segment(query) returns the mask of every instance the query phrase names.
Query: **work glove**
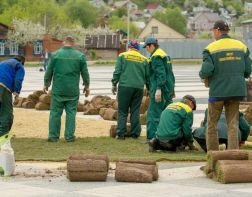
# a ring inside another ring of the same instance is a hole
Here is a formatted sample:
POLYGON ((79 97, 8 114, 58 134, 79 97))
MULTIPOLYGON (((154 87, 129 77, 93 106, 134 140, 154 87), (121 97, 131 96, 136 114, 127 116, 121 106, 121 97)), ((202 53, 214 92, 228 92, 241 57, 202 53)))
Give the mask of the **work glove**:
POLYGON ((157 103, 161 102, 161 98, 162 100, 161 95, 161 90, 159 89, 157 89, 155 95, 155 100, 157 103))
POLYGON ((43 87, 43 92, 46 93, 48 92, 48 87, 46 86, 43 87))
POLYGON ((90 93, 90 91, 89 86, 85 86, 83 90, 83 92, 86 98, 87 97, 88 97, 90 93))
POLYGON ((14 101, 15 101, 19 98, 19 94, 15 92, 13 92, 14 97, 14 101))
POLYGON ((117 86, 115 85, 113 85, 111 90, 113 95, 116 95, 117 90, 117 86))
POLYGON ((193 144, 188 144, 189 150, 198 151, 198 148, 192 143, 193 144))

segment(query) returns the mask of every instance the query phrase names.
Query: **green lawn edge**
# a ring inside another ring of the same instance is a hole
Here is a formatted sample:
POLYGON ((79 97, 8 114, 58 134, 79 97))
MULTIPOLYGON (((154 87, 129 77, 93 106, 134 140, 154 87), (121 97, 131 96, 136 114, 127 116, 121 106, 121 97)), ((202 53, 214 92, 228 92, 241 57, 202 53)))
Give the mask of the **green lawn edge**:
MULTIPOLYGON (((197 151, 171 152, 166 152, 150 153, 148 150, 148 145, 141 143, 146 138, 142 137, 137 140, 131 138, 124 140, 117 140, 113 138, 107 137, 90 137, 86 138, 79 138, 74 142, 68 143, 63 139, 61 139, 57 142, 49 142, 45 139, 33 138, 14 138, 12 141, 12 146, 15 152, 16 161, 66 161, 69 156, 73 153, 96 154, 105 154, 109 156, 110 161, 115 161, 119 159, 150 159, 158 161, 206 161, 206 153, 202 151, 197 151)), ((252 146, 245 146, 245 150, 246 149, 252 150, 252 146)))

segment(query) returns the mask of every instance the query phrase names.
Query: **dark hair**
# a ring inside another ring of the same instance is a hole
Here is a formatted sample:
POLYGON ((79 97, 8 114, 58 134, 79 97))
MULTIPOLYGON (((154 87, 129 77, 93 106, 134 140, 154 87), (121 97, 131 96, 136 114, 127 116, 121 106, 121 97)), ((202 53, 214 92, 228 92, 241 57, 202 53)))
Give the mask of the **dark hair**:
POLYGON ((17 55, 13 58, 20 62, 24 65, 25 61, 25 57, 22 55, 17 55))

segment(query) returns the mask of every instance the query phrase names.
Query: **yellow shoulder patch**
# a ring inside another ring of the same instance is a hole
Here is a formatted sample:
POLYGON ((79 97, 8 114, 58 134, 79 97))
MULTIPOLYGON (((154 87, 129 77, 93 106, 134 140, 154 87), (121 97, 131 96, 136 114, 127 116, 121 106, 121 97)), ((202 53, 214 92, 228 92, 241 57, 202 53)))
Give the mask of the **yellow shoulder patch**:
POLYGON ((247 47, 241 42, 237 40, 230 38, 225 38, 218 40, 208 45, 206 48, 210 53, 214 53, 224 51, 243 51, 245 54, 247 51, 247 47))
POLYGON ((174 103, 173 103, 169 105, 168 105, 166 109, 180 110, 182 107, 187 113, 192 112, 192 109, 187 105, 181 102, 176 102, 174 103))
POLYGON ((162 57, 162 58, 167 56, 167 55, 162 49, 158 48, 152 55, 151 57, 155 56, 159 56, 162 57))

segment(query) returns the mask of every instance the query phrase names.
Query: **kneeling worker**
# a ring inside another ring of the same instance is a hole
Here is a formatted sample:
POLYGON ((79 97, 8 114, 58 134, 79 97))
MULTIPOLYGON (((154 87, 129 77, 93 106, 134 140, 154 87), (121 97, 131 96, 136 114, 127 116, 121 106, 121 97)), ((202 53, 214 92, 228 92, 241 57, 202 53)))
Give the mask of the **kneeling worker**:
POLYGON ((180 150, 184 150, 187 145, 191 150, 196 150, 196 148, 193 144, 192 128, 193 120, 193 110, 196 110, 196 101, 194 97, 190 95, 185 95, 182 100, 182 101, 169 104, 166 109, 162 112, 160 120, 156 134, 156 137, 149 142, 149 151, 154 152, 157 150, 175 151, 180 150))
MULTIPOLYGON (((207 110, 206 108, 205 115, 202 125, 198 128, 193 131, 193 136, 194 138, 199 144, 204 151, 207 152, 206 141, 207 121, 208 108, 207 110)), ((219 144, 225 144, 227 148, 228 140, 228 130, 226 120, 225 113, 226 112, 222 111, 220 118, 217 124, 217 128, 218 134, 219 144)), ((246 120, 241 112, 239 112, 239 122, 238 137, 240 144, 244 144, 248 137, 250 133, 250 126, 246 120)))

